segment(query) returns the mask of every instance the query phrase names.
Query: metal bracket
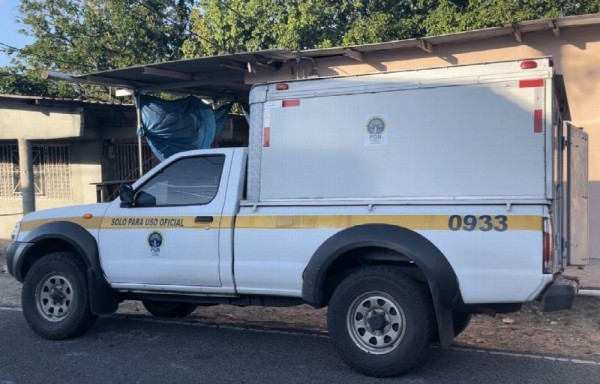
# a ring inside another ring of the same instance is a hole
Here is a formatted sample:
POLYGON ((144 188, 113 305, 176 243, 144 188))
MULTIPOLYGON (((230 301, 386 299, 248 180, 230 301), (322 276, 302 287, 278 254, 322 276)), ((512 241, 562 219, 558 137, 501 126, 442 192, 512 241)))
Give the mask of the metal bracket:
POLYGON ((364 61, 364 56, 361 52, 354 50, 350 48, 346 48, 344 55, 345 56, 346 56, 357 61, 364 61))
POLYGON ((556 20, 552 20, 549 24, 550 28, 552 28, 552 31, 556 38, 557 36, 557 39, 560 35, 560 29, 558 24, 556 20))
POLYGON ((523 40, 522 36, 522 32, 519 29, 517 24, 515 23, 516 24, 512 24, 513 32, 515 39, 518 43, 521 43, 523 40))
POLYGON ((417 43, 418 47, 428 53, 433 53, 433 48, 432 44, 428 41, 424 39, 420 38, 421 39, 417 39, 417 43))

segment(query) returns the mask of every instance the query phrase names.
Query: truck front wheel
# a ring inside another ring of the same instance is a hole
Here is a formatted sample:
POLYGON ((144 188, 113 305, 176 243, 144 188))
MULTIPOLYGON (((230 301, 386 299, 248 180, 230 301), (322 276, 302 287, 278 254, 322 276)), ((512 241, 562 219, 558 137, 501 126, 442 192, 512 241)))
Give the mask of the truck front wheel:
POLYGON ((408 277, 393 267, 374 266, 358 270, 347 277, 336 289, 330 301, 328 312, 328 322, 329 334, 338 353, 345 362, 358 372, 371 376, 380 377, 396 376, 412 368, 423 359, 431 341, 434 316, 430 297, 425 286, 408 277))
POLYGON ((80 259, 73 253, 60 252, 44 256, 31 267, 25 278, 22 290, 22 307, 26 321, 33 330, 44 338, 58 340, 77 336, 82 334, 94 324, 97 318, 90 310, 88 287, 84 266, 80 259))
POLYGON ((147 300, 143 300, 142 303, 148 312, 152 314, 153 316, 163 318, 181 318, 185 317, 189 315, 196 309, 197 305, 188 303, 174 302, 165 301, 147 300))

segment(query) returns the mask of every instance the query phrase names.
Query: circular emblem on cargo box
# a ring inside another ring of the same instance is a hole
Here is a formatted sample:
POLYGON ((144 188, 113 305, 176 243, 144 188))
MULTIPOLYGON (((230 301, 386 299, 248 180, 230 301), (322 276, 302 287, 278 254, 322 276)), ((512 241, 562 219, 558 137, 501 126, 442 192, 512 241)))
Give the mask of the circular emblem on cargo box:
POLYGON ((387 114, 374 114, 370 115, 367 115, 366 120, 363 143, 364 146, 384 146, 388 144, 388 139, 387 118, 387 114))
POLYGON ((374 135, 379 135, 383 133, 385 131, 386 125, 385 121, 381 117, 375 116, 376 117, 371 117, 367 122, 367 130, 369 134, 374 135))

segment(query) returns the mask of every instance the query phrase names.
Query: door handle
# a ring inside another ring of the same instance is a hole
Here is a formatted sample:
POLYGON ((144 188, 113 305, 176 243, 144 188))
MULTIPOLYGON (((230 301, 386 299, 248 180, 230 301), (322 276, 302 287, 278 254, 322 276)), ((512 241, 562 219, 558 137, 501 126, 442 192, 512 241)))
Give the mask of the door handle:
POLYGON ((213 216, 196 216, 195 219, 195 223, 212 223, 214 219, 213 216))

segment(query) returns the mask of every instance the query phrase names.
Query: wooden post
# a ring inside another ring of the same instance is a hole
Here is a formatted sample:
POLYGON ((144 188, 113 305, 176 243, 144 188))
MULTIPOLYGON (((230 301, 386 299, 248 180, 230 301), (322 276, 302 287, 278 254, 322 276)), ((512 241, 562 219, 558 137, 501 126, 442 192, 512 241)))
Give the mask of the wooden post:
MULTIPOLYGON (((139 93, 135 92, 135 96, 136 104, 135 102, 137 121, 137 132, 140 132, 142 128, 141 113, 141 109, 139 93)), ((138 152, 139 172, 139 176, 142 177, 144 173, 143 168, 143 153, 142 138, 138 133, 138 152)))
POLYGON ((35 211, 35 192, 33 168, 32 146, 31 141, 24 139, 18 139, 19 162, 20 174, 20 181, 22 196, 23 211, 24 215, 35 211))

